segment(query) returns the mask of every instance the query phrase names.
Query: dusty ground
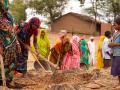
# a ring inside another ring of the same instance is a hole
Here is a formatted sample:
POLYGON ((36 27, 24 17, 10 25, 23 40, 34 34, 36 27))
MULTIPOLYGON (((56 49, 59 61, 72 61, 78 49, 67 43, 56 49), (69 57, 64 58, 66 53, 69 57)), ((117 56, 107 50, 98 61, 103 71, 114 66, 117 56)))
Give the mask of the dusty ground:
MULTIPOLYGON (((13 89, 16 90, 120 90, 120 87, 118 87, 118 82, 116 77, 114 77, 110 76, 110 69, 103 70, 102 69, 98 75, 97 72, 97 71, 92 69, 92 67, 88 72, 88 70, 86 71, 82 69, 76 69, 68 71, 60 72, 62 71, 57 71, 53 74, 47 73, 41 70, 39 71, 35 71, 33 70, 28 72, 26 76, 22 78, 17 78, 16 77, 15 82, 19 83, 22 87, 23 88, 17 89, 13 89)), ((11 90, 13 90, 12 88, 11 90)))

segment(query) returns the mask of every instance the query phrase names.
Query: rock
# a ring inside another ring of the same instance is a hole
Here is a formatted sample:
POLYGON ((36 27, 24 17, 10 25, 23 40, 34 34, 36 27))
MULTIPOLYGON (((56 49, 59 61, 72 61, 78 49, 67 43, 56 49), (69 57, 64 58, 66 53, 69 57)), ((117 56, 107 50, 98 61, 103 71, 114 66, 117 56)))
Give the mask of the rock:
POLYGON ((85 86, 88 88, 95 89, 99 89, 101 87, 99 86, 101 85, 95 84, 90 83, 85 86))

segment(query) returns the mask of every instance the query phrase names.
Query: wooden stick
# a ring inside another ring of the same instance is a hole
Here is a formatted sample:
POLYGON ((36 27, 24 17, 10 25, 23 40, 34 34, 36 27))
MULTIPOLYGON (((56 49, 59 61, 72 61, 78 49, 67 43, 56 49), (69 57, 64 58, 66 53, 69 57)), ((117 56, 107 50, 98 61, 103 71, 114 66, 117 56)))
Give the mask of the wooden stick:
MULTIPOLYGON (((18 36, 17 38, 29 51, 35 55, 37 55, 37 53, 31 49, 31 47, 26 44, 24 44, 21 40, 21 38, 20 40, 18 36)), ((51 62, 47 60, 49 59, 47 59, 40 54, 38 54, 40 55, 36 57, 42 58, 45 62, 47 62, 52 66, 55 68, 57 68, 57 65, 56 65, 51 62)))
MULTIPOLYGON (((48 81, 48 82, 45 83, 44 87, 46 90, 47 86, 48 84, 49 86, 50 81, 50 79, 51 81, 53 77, 54 79, 54 74, 56 73, 57 69, 56 67, 52 75, 48 81), (47 84, 46 85, 46 83, 47 83, 47 84)), ((60 57, 60 55, 59 55, 57 63, 57 67, 59 67, 60 57)))
POLYGON ((35 53, 34 55, 31 51, 31 53, 37 62, 41 67, 44 71, 46 71, 44 67, 43 68, 43 64, 42 66, 38 59, 35 55, 35 53))
MULTIPOLYGON (((47 60, 49 59, 47 59, 43 56, 40 54, 36 57, 41 58, 46 62, 47 62, 52 66, 55 68, 58 67, 56 65, 49 61, 47 60)), ((31 49, 27 44, 26 46, 30 52, 36 55, 37 55, 37 53, 31 49)))
POLYGON ((3 84, 3 90, 6 90, 6 82, 5 71, 4 67, 3 58, 1 54, 0 53, 0 58, 1 68, 1 72, 3 84))

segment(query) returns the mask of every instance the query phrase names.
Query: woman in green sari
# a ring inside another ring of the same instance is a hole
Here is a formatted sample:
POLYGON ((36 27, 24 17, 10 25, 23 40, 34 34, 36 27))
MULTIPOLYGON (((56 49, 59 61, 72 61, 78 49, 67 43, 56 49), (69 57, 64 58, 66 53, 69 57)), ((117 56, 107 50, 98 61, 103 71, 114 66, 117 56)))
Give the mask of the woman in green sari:
POLYGON ((80 63, 84 63, 86 66, 88 70, 89 66, 89 48, 88 48, 86 40, 82 39, 80 42, 80 48, 81 54, 80 59, 80 63))
POLYGON ((38 39, 37 37, 38 40, 37 41, 39 52, 41 55, 47 58, 49 53, 50 47, 50 41, 49 41, 47 33, 45 29, 41 29, 39 34, 38 35, 38 39))
MULTIPOLYGON (((37 40, 38 50, 40 54, 46 58, 48 58, 49 53, 50 49, 50 42, 48 38, 48 35, 45 29, 41 29, 39 33, 38 34, 37 40)), ((40 62, 44 67, 47 71, 48 70, 50 69, 50 66, 41 58, 40 57, 40 62)), ((34 64, 35 69, 38 69, 39 67, 38 63, 36 61, 34 64)))

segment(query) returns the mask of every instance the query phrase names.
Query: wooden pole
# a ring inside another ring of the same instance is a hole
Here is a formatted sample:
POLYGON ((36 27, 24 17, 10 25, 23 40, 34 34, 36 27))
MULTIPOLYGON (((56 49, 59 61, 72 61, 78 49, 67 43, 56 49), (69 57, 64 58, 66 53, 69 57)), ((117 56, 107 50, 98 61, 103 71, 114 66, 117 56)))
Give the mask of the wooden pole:
MULTIPOLYGON (((49 61, 48 62, 48 58, 47 60, 44 56, 43 57, 40 53, 39 56, 36 57, 42 58, 45 62, 47 62, 48 63, 55 68, 57 68, 57 65, 54 64, 49 61)), ((28 45, 26 45, 27 49, 32 53, 35 55, 36 55, 38 54, 36 52, 31 49, 28 45)))
POLYGON ((3 90, 6 90, 6 82, 5 71, 4 66, 3 59, 2 55, 0 55, 0 59, 1 67, 1 72, 3 84, 3 90))
MULTIPOLYGON (((56 65, 51 62, 47 60, 49 59, 47 59, 43 56, 40 54, 37 56, 37 53, 31 49, 31 47, 26 44, 24 44, 21 40, 21 38, 20 40, 17 36, 17 38, 23 45, 25 47, 32 53, 38 57, 43 59, 44 61, 48 63, 55 68, 57 68, 57 65, 56 65)), ((38 64, 39 64, 39 63, 38 62, 38 64)))
POLYGON ((43 67, 39 61, 39 60, 35 55, 35 53, 34 55, 31 51, 31 53, 37 62, 41 67, 44 71, 46 71, 44 67, 43 67))

